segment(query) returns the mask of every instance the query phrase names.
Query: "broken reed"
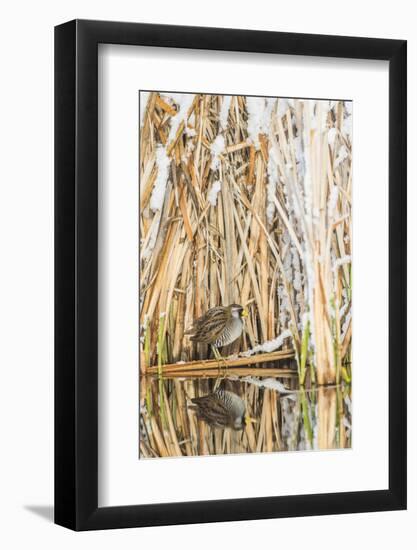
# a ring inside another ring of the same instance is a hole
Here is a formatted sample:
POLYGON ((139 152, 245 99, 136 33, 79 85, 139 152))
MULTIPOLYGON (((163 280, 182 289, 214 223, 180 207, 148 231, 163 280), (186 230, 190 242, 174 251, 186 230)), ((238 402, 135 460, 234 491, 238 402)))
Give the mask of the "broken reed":
POLYGON ((260 369, 259 366, 268 363, 272 364, 287 359, 291 359, 295 356, 291 350, 266 353, 256 356, 246 357, 242 356, 230 357, 222 361, 215 359, 209 360, 193 361, 185 363, 177 363, 160 365, 158 360, 158 367, 147 367, 146 376, 158 376, 158 379, 174 377, 208 378, 216 378, 223 375, 231 376, 235 375, 247 376, 247 375, 272 377, 270 376, 285 377, 290 377, 296 374, 293 369, 283 368, 274 368, 260 369))
POLYGON ((183 333, 192 321, 210 308, 222 304, 239 303, 250 309, 243 337, 230 351, 238 352, 274 338, 289 328, 293 336, 285 341, 284 348, 295 350, 301 382, 309 374, 320 385, 350 378, 351 320, 351 142, 345 124, 349 114, 344 102, 270 100, 267 125, 254 121, 253 101, 243 96, 231 96, 224 127, 219 120, 225 96, 194 94, 184 106, 177 97, 155 92, 147 96, 140 136, 140 218, 141 252, 140 281, 142 341, 142 365, 160 365, 158 349, 163 338, 167 363, 209 358, 209 350, 203 346, 195 347, 183 333), (160 203, 153 194, 164 169, 167 175, 160 203), (161 154, 167 161, 165 168, 160 159, 161 154), (225 146, 218 152, 217 141, 225 146), (213 190, 215 185, 221 187, 217 194, 213 190))

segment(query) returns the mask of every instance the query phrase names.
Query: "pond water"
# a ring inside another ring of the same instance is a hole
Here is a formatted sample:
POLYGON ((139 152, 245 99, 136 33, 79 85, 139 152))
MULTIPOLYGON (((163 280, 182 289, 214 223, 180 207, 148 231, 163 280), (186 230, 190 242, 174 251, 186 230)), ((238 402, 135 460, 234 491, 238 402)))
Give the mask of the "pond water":
POLYGON ((140 458, 180 456, 216 455, 246 453, 299 451, 350 448, 352 441, 351 385, 346 385, 299 388, 296 377, 279 378, 209 379, 161 379, 150 377, 141 377, 140 390, 140 458), (256 422, 250 422, 241 430, 214 426, 198 418, 190 399, 210 394, 217 388, 232 392, 243 400, 247 413, 256 422))

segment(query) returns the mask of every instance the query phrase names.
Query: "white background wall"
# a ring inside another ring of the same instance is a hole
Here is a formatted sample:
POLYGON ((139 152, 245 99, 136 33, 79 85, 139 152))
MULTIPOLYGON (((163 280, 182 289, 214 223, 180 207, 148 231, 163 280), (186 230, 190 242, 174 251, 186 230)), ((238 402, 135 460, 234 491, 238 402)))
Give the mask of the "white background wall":
POLYGON ((1 12, 0 117, 0 180, 3 193, 0 202, 1 267, 0 272, 0 352, 1 356, 0 401, 0 543, 5 549, 24 548, 66 549, 75 547, 126 548, 221 548, 302 547, 343 550, 370 544, 382 550, 402 544, 413 548, 417 538, 415 526, 417 519, 416 479, 417 449, 415 427, 417 409, 414 390, 417 380, 414 348, 416 329, 416 235, 417 231, 415 154, 409 154, 409 357, 409 511, 401 512, 171 527, 76 534, 52 524, 53 474, 53 111, 53 26, 70 19, 81 18, 244 28, 408 39, 409 60, 409 152, 416 152, 417 38, 412 2, 406 0, 371 2, 358 1, 299 0, 293 3, 266 0, 230 2, 218 0, 188 2, 184 0, 149 2, 118 0, 15 1, 3 5, 1 12))

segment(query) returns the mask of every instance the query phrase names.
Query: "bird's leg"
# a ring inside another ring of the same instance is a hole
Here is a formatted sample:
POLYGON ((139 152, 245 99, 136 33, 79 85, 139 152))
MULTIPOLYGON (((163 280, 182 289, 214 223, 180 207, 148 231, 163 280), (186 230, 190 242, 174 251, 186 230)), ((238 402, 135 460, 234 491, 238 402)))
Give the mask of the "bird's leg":
POLYGON ((214 386, 214 392, 217 389, 221 379, 221 373, 222 375, 221 368, 219 358, 219 354, 218 350, 215 345, 211 345, 211 346, 213 353, 214 356, 217 361, 218 369, 218 373, 214 386))
POLYGON ((217 348, 213 343, 211 346, 211 347, 214 355, 217 360, 219 360, 219 356, 220 356, 219 352, 217 348))
POLYGON ((223 358, 218 349, 215 345, 210 346, 212 347, 213 353, 217 361, 221 361, 224 364, 225 368, 228 368, 228 365, 225 359, 223 358))
MULTIPOLYGON (((220 362, 222 362, 226 370, 228 367, 227 363, 220 353, 217 347, 213 344, 211 345, 213 352, 213 353, 218 363, 219 369, 219 378, 222 373, 220 367, 220 362)), ((224 378, 224 374, 223 372, 223 376, 224 378)))

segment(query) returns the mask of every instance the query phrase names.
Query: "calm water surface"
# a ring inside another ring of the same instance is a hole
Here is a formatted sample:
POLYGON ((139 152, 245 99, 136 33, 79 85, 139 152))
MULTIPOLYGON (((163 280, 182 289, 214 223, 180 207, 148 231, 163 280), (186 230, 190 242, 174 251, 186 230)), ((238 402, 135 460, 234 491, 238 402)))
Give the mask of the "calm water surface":
POLYGON ((140 391, 140 458, 248 453, 316 450, 350 448, 352 440, 351 385, 328 386, 304 389, 299 387, 295 378, 277 379, 254 378, 248 379, 182 379, 160 380, 155 377, 142 377, 140 391), (189 408, 191 397, 206 395, 219 386, 237 394, 244 400, 248 414, 257 421, 239 431, 211 426, 196 417, 195 412, 189 408))

